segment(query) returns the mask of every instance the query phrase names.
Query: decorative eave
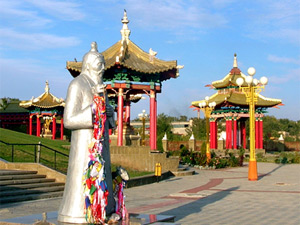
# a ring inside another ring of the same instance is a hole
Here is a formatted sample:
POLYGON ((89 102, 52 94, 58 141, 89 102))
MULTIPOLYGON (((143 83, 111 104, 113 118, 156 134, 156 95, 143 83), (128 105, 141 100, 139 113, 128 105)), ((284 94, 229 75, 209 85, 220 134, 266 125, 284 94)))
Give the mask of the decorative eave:
POLYGON ((61 97, 60 99, 56 97, 49 92, 49 85, 47 80, 46 83, 45 92, 38 97, 36 98, 32 97, 32 99, 27 101, 21 101, 19 104, 19 106, 27 109, 31 107, 47 108, 47 109, 59 107, 64 107, 65 105, 65 103, 63 99, 61 97))
MULTIPOLYGON (((246 101, 246 96, 244 93, 237 91, 227 91, 229 92, 219 93, 215 93, 214 95, 210 96, 208 101, 209 103, 214 102, 216 102, 216 108, 219 106, 224 106, 222 105, 228 104, 236 106, 248 106, 248 104, 246 101)), ((267 107, 265 108, 280 106, 278 105, 282 105, 281 99, 277 99, 269 98, 263 96, 259 94, 258 96, 258 100, 256 104, 255 103, 256 107, 267 107)), ((199 108, 199 103, 205 102, 204 98, 203 100, 195 101, 192 102, 191 105, 199 108)))
MULTIPOLYGON (((105 71, 106 71, 114 67, 118 68, 121 67, 126 68, 130 70, 145 74, 160 74, 160 80, 163 81, 171 78, 175 78, 179 76, 179 69, 183 69, 183 66, 178 66, 176 60, 170 61, 165 61, 157 58, 156 56, 157 52, 154 52, 150 47, 149 53, 145 52, 129 39, 130 31, 127 25, 129 22, 126 11, 124 11, 124 16, 122 20, 123 26, 121 31, 122 39, 106 50, 102 52, 106 63, 105 67, 105 71)), ((72 61, 67 61, 66 67, 70 72, 73 77, 77 76, 81 73, 82 62, 72 61)))

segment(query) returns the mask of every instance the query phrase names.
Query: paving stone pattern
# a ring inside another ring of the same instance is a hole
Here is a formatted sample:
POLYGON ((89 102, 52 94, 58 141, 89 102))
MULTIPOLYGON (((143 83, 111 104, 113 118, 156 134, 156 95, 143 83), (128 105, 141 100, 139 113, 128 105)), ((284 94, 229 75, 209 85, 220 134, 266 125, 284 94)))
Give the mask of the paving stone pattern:
MULTIPOLYGON (((248 169, 247 165, 243 167, 218 170, 196 170, 196 174, 192 176, 180 177, 176 177, 157 183, 125 189, 127 210, 132 213, 175 215, 175 224, 266 224, 300 224, 300 164, 285 165, 266 163, 258 163, 258 167, 259 177, 258 181, 248 181, 248 169)), ((55 199, 34 201, 24 203, 4 205, 0 207, 0 219, 12 218, 45 212, 57 211, 62 198, 55 199)))

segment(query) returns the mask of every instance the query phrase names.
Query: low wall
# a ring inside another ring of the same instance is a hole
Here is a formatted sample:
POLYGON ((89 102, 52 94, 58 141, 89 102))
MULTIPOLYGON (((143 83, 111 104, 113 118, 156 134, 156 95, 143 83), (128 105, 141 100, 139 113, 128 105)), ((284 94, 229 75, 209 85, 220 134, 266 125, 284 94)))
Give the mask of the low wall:
MULTIPOLYGON (((192 147, 193 146, 189 146, 190 141, 168 141, 167 147, 168 149, 168 151, 175 151, 180 150, 180 146, 183 145, 188 149, 191 149, 192 147)), ((201 149, 202 143, 205 141, 196 141, 195 144, 195 151, 201 151, 201 149)))
POLYGON ((129 167, 134 170, 141 171, 146 171, 153 172, 155 169, 155 163, 161 163, 162 171, 177 171, 179 164, 179 157, 169 157, 168 159, 166 153, 151 152, 149 147, 137 146, 110 146, 111 158, 111 163, 125 167, 129 167))

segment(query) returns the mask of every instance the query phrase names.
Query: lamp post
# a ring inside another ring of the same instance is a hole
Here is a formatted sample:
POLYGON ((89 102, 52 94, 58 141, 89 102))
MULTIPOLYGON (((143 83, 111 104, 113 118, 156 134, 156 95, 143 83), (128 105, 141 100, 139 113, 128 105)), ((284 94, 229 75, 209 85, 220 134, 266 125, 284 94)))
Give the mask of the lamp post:
POLYGON ((250 116, 249 120, 250 126, 250 156, 248 174, 248 180, 252 181, 256 181, 258 177, 257 174, 257 165, 255 153, 255 104, 257 103, 258 99, 257 97, 267 83, 268 81, 269 80, 265 77, 261 77, 261 80, 253 79, 253 77, 256 71, 254 67, 250 67, 247 72, 248 72, 249 76, 246 76, 245 81, 246 82, 248 86, 246 87, 242 87, 244 80, 243 78, 238 78, 236 81, 237 85, 239 86, 241 91, 246 95, 246 100, 249 105, 249 112, 250 116))
POLYGON ((145 146, 145 121, 148 116, 146 113, 146 110, 143 110, 142 113, 138 114, 139 119, 142 120, 142 146, 145 146))
POLYGON ((209 134, 209 120, 211 112, 213 111, 216 105, 216 102, 213 102, 209 103, 209 98, 207 95, 205 98, 205 101, 199 103, 199 106, 200 108, 203 112, 205 116, 206 120, 206 151, 207 161, 208 163, 211 159, 210 147, 209 134))

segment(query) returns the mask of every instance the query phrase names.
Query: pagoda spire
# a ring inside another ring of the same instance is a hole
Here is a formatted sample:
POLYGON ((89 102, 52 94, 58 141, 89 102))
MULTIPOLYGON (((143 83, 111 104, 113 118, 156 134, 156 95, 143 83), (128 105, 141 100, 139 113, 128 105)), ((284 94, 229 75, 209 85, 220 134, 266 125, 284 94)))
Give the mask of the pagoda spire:
POLYGON ((128 25, 126 25, 130 22, 127 17, 127 13, 125 9, 124 10, 124 15, 121 21, 123 24, 123 26, 120 32, 121 32, 122 40, 122 42, 125 41, 127 42, 128 45, 130 33, 131 32, 128 28, 128 25))
POLYGON ((45 93, 49 93, 49 89, 50 90, 48 81, 46 81, 45 93))
POLYGON ((237 68, 238 67, 237 62, 237 54, 235 53, 234 55, 233 68, 237 68))

